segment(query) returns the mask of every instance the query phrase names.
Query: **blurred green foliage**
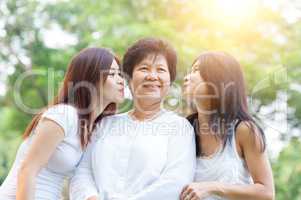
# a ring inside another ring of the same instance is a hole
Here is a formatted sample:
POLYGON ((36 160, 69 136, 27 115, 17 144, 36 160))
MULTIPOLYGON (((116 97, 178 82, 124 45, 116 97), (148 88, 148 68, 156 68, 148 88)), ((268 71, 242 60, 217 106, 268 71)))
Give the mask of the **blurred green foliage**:
MULTIPOLYGON (((24 0, 1 0, 0 5, 0 81, 6 85, 6 93, 0 97, 0 183, 5 179, 21 139, 20 137, 33 115, 23 110, 24 106, 37 109, 47 104, 56 92, 63 77, 66 68, 72 56, 81 49, 90 46, 109 47, 121 57, 130 44, 140 38, 149 36, 164 38, 174 45, 178 53, 179 63, 176 83, 180 84, 184 75, 195 58, 202 52, 208 50, 221 50, 229 52, 240 61, 244 69, 248 86, 248 93, 252 102, 253 114, 258 114, 262 107, 270 105, 278 101, 278 94, 285 93, 287 98, 286 102, 288 107, 287 118, 288 127, 286 131, 282 132, 283 140, 289 144, 280 154, 278 158, 273 159, 273 167, 277 192, 277 199, 300 199, 301 178, 300 166, 301 158, 299 154, 301 146, 299 139, 291 139, 291 129, 300 129, 301 113, 300 89, 301 79, 301 20, 290 21, 285 18, 286 7, 296 5, 298 1, 278 1, 279 6, 275 8, 258 0, 254 0, 252 9, 243 16, 236 16, 232 13, 223 12, 223 8, 217 9, 216 1, 194 0, 103 0, 99 1, 91 0, 82 1, 78 0, 46 1, 24 0), (61 33, 70 35, 64 40, 59 40, 58 44, 52 45, 53 41, 57 41, 61 37, 50 30, 57 30, 61 33), (19 88, 15 88, 23 73, 38 74, 26 77, 19 88), (18 102, 18 95, 23 100, 18 102)), ((273 117, 275 111, 273 110, 258 119, 273 117)), ((122 107, 122 111, 129 109, 131 105, 129 101, 122 107)))

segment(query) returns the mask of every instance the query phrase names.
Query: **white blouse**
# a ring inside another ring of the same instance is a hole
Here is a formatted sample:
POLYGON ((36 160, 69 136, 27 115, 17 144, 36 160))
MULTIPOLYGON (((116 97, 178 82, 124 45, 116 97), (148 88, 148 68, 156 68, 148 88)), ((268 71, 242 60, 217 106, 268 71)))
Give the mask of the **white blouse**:
MULTIPOLYGON (((76 166, 80 161, 82 154, 78 132, 78 118, 77 111, 73 106, 62 104, 61 104, 50 107, 47 111, 43 113, 42 117, 44 117, 53 120, 63 128, 65 136, 63 140, 56 148, 49 160, 46 166, 41 169, 35 180, 35 200, 56 200, 60 199, 63 187, 64 179, 72 175, 76 166)), ((35 135, 34 131, 33 134, 23 141, 19 148, 13 165, 8 175, 0 188, 0 200, 16 200, 16 194, 18 172, 27 154, 35 135)), ((43 135, 43 132, 38 133, 43 135)))
POLYGON ((70 183, 70 196, 71 200, 84 200, 94 195, 99 195, 101 200, 115 199, 140 200, 153 200, 157 199, 174 200, 179 199, 179 195, 183 187, 193 181, 195 170, 196 160, 194 131, 192 127, 186 119, 168 111, 164 111, 161 115, 151 121, 144 121, 144 122, 133 120, 127 113, 111 116, 104 118, 96 130, 95 139, 89 146, 85 154, 70 183))

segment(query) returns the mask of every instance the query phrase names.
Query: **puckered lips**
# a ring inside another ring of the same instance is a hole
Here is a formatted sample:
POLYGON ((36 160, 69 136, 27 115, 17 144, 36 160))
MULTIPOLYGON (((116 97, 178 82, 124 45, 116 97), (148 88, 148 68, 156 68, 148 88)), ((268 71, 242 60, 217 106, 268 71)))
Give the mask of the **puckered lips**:
POLYGON ((120 95, 124 95, 124 87, 120 88, 118 91, 122 94, 120 95))
POLYGON ((188 81, 184 81, 182 88, 185 89, 189 86, 189 82, 188 81))
POLYGON ((186 80, 183 84, 182 88, 182 92, 185 96, 186 95, 189 93, 190 87, 188 80, 187 82, 186 80))

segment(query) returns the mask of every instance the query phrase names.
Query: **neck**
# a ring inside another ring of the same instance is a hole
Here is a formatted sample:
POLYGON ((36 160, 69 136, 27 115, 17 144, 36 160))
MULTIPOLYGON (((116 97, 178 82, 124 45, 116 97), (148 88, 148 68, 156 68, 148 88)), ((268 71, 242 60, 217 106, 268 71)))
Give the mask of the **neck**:
POLYGON ((160 101, 158 102, 147 104, 148 103, 138 102, 134 101, 134 108, 132 114, 136 119, 141 120, 149 119, 153 117, 159 112, 160 112, 161 108, 161 103, 160 101))
POLYGON ((93 124, 97 118, 102 112, 103 114, 104 109, 109 105, 109 102, 105 102, 101 103, 96 104, 98 105, 93 106, 93 110, 94 109, 92 113, 91 114, 91 124, 93 124))
POLYGON ((209 115, 208 114, 200 113, 198 111, 198 122, 202 124, 208 124, 209 122, 209 115))
POLYGON ((209 106, 205 104, 199 104, 197 107, 198 116, 199 130, 200 132, 205 133, 209 133, 210 131, 210 126, 209 122, 210 118, 210 114, 207 112, 210 112, 210 110, 208 110, 209 106))

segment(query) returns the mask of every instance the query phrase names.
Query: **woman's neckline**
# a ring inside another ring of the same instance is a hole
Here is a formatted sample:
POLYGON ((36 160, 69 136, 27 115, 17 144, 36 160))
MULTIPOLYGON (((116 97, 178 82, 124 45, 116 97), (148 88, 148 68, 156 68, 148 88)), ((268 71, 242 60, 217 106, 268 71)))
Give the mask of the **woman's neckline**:
POLYGON ((162 108, 162 109, 159 110, 155 115, 150 118, 143 120, 141 120, 137 119, 133 114, 132 116, 133 110, 127 112, 127 114, 126 114, 129 120, 130 120, 137 123, 141 123, 152 122, 156 120, 163 115, 166 111, 166 110, 162 108))
POLYGON ((206 155, 202 156, 202 155, 197 157, 197 159, 205 160, 209 160, 214 158, 221 153, 223 146, 220 144, 216 150, 212 154, 208 155, 206 155))

